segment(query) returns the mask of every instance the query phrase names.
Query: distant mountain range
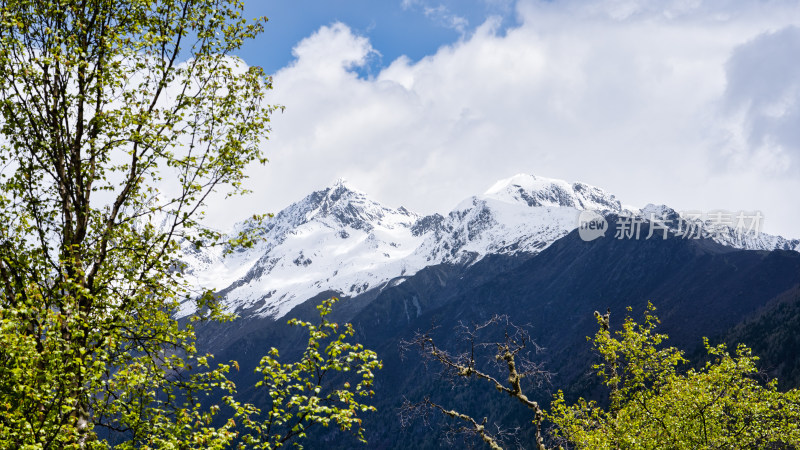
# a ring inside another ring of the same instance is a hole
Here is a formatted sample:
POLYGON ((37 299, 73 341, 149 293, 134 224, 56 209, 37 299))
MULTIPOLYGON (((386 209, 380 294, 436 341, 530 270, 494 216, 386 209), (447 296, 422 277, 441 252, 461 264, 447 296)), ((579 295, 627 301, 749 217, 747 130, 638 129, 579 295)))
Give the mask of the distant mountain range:
MULTIPOLYGON (((197 327, 199 348, 214 353, 219 361, 238 360, 241 370, 231 375, 243 399, 265 407, 268 398, 252 388, 258 378, 252 370, 270 347, 280 348, 282 358, 295 358, 305 347, 304 335, 286 325, 285 316, 314 320, 318 301, 333 296, 341 297, 330 319, 354 324, 357 341, 378 352, 384 364, 375 381, 377 413, 365 416, 368 448, 394 449, 450 447, 438 432, 418 423, 403 429, 397 416, 404 399, 419 400, 427 396, 477 417, 486 417, 510 429, 530 430, 528 412, 479 382, 467 390, 443 382, 437 371, 412 354, 400 355, 399 344, 419 330, 431 330, 440 347, 459 351, 458 326, 485 321, 494 314, 507 314, 515 324, 526 325, 542 350, 531 355, 553 374, 551 384, 527 385, 532 397, 546 405, 557 388, 569 396, 601 397, 602 390, 590 366, 596 360, 585 338, 598 329, 592 311, 610 309, 612 328, 619 327, 629 305, 637 318, 651 300, 673 345, 685 349, 695 360, 703 355, 700 338, 707 335, 713 342, 746 343, 754 348, 769 375, 780 377, 781 387, 800 387, 800 241, 689 218, 664 205, 628 206, 597 187, 520 174, 498 182, 483 194, 466 199, 446 215, 421 216, 403 208, 394 209, 378 204, 343 181, 313 193, 267 220, 260 244, 224 257, 220 251, 185 246, 186 275, 197 285, 214 289, 228 310, 239 314, 240 319, 224 324, 202 324, 197 327), (584 240, 579 226, 587 214, 604 223, 605 238, 584 240), (619 237, 635 223, 640 239, 619 237), (691 227, 707 230, 690 237, 691 227)), ((357 448, 359 444, 336 430, 323 430, 307 443, 309 448, 357 448)), ((182 317, 192 311, 188 301, 177 314, 182 317)), ((243 221, 234 232, 254 226, 243 221)))
MULTIPOLYGON (((662 219, 673 233, 687 225, 677 212, 666 206, 648 205, 640 209, 623 205, 616 197, 599 188, 583 184, 521 174, 498 182, 484 193, 464 200, 449 213, 421 216, 402 207, 395 209, 379 204, 341 180, 326 189, 314 192, 280 212, 267 222, 262 241, 254 247, 224 257, 220 249, 195 250, 193 245, 186 245, 183 260, 187 265, 186 274, 195 285, 216 290, 229 310, 245 317, 280 318, 303 302, 324 292, 350 297, 400 284, 424 268, 444 264, 467 267, 491 255, 526 257, 536 255, 578 227, 580 212, 585 211, 636 217, 641 220, 662 219)), ((731 226, 717 226, 708 238, 731 248, 754 250, 800 250, 800 241, 755 232, 741 233, 731 226)), ((178 313, 181 318, 192 311, 192 302, 185 302, 178 313)), ((236 232, 254 225, 249 221, 236 225, 236 232)))

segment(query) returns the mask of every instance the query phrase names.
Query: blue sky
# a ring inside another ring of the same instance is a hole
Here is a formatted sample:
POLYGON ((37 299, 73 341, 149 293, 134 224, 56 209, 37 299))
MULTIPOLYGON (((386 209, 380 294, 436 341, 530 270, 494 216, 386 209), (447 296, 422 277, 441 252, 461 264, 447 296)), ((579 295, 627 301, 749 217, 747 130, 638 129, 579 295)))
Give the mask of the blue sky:
POLYGON ((336 22, 346 23, 356 34, 367 36, 380 54, 370 61, 371 68, 382 67, 404 54, 415 61, 433 53, 441 46, 452 43, 482 23, 490 16, 503 18, 504 26, 514 25, 512 2, 503 0, 449 0, 438 2, 424 2, 419 0, 295 0, 250 0, 245 2, 245 18, 265 16, 270 20, 263 35, 256 41, 249 42, 238 55, 252 64, 261 66, 269 73, 275 72, 293 60, 292 49, 299 41, 313 33, 321 27, 336 22))
POLYGON ((584 182, 607 190, 627 205, 665 204, 679 211, 762 211, 766 231, 800 238, 800 82, 800 0, 299 0, 245 1, 247 16, 268 15, 266 31, 239 53, 247 64, 262 66, 275 77, 270 102, 287 107, 284 113, 275 113, 265 152, 271 162, 251 169, 251 197, 212 205, 210 214, 222 228, 255 212, 275 212, 342 177, 374 199, 392 207, 402 206, 422 214, 446 213, 467 197, 482 193, 496 181, 519 173, 584 182))

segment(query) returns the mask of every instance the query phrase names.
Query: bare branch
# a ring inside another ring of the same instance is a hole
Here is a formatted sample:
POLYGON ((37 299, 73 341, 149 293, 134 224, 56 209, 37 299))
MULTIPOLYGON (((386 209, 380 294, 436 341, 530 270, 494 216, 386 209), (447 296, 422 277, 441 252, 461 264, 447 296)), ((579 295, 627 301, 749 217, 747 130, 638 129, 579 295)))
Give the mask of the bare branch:
MULTIPOLYGON (((517 400, 532 411, 535 430, 536 449, 545 450, 541 430, 541 426, 544 416, 544 412, 538 403, 528 398, 523 391, 522 380, 529 379, 538 387, 544 382, 549 382, 550 374, 531 359, 531 353, 537 353, 543 349, 536 345, 525 328, 513 324, 506 315, 496 315, 484 323, 468 325, 461 323, 457 334, 469 349, 459 353, 451 353, 437 346, 430 331, 425 333, 417 332, 410 341, 402 340, 400 346, 403 353, 415 348, 426 362, 436 362, 443 368, 442 374, 454 384, 460 379, 478 379, 488 381, 497 391, 505 393, 517 400), (483 354, 482 350, 488 350, 493 356, 486 364, 507 375, 507 379, 503 380, 479 366, 479 355, 483 354), (503 331, 503 339, 498 341, 482 340, 488 333, 501 327, 503 331)), ((470 416, 454 410, 445 408, 427 398, 418 403, 406 403, 401 414, 401 421, 406 425, 411 417, 418 416, 424 408, 437 410, 449 417, 468 423, 467 429, 459 428, 458 432, 470 432, 479 437, 492 448, 501 448, 498 435, 489 434, 486 430, 486 419, 480 422, 470 416)))

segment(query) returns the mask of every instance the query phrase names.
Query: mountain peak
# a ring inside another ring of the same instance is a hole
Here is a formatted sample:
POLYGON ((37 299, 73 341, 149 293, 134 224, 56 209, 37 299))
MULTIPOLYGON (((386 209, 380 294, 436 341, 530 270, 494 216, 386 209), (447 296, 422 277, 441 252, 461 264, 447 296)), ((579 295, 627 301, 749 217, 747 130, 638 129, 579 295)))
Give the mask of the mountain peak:
POLYGON ((531 174, 520 173, 511 177, 504 179, 498 181, 483 194, 489 196, 502 193, 514 188, 522 188, 530 191, 539 189, 554 182, 560 182, 566 184, 566 182, 562 180, 557 180, 548 178, 538 177, 531 174))
POLYGON ((348 226, 354 229, 360 229, 368 232, 378 225, 391 228, 398 226, 410 227, 418 218, 416 214, 404 208, 395 209, 389 208, 369 198, 367 194, 355 188, 344 178, 339 178, 331 185, 308 196, 301 202, 303 213, 304 221, 317 220, 330 221, 331 226, 348 226))
POLYGON ((351 193, 361 197, 366 197, 366 194, 360 190, 356 188, 344 177, 340 177, 331 184, 325 188, 317 192, 320 192, 327 196, 341 197, 341 195, 347 193, 351 193))
POLYGON ((330 185, 329 189, 346 188, 346 189, 355 191, 357 189, 354 189, 352 185, 347 178, 343 177, 339 177, 330 185))
POLYGON ((518 174, 509 178, 501 180, 496 183, 484 193, 483 197, 497 200, 508 203, 517 203, 522 202, 532 207, 569 207, 583 210, 588 209, 620 211, 622 207, 621 203, 612 195, 596 187, 578 182, 571 184, 563 180, 535 176, 530 174, 518 174))

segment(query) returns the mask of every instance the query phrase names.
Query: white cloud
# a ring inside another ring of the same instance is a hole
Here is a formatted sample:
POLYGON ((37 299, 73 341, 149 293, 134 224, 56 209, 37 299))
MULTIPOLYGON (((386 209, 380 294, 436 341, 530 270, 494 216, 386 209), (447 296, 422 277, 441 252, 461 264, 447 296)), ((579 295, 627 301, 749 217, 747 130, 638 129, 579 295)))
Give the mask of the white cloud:
POLYGON ((435 5, 426 0, 402 0, 401 5, 403 9, 410 10, 417 9, 421 10, 426 17, 444 27, 453 29, 463 34, 466 30, 469 23, 466 18, 452 13, 448 7, 441 3, 435 5))
POLYGON ((324 80, 328 83, 336 84, 349 75, 349 69, 360 67, 366 64, 369 57, 377 52, 370 44, 367 38, 354 35, 345 24, 338 22, 330 26, 322 27, 314 34, 298 43, 293 50, 293 56, 297 59, 287 68, 304 79, 315 80, 324 80))
POLYGON ((267 152, 272 162, 253 171, 254 198, 225 206, 242 210, 237 219, 253 212, 254 204, 272 212, 343 175, 378 200, 397 207, 401 204, 424 213, 445 212, 466 196, 481 192, 495 181, 520 171, 584 182, 607 188, 627 203, 643 206, 647 202, 667 203, 678 209, 759 209, 765 213, 767 231, 800 237, 800 211, 792 195, 800 190, 800 177, 789 169, 798 161, 798 43, 793 26, 800 25, 800 5, 796 2, 708 2, 697 0, 654 1, 614 0, 591 2, 565 0, 557 2, 519 1, 516 6, 520 25, 500 34, 498 20, 489 20, 468 36, 417 62, 400 57, 374 76, 364 80, 348 69, 364 64, 375 51, 367 40, 340 23, 325 27, 296 45, 294 63, 275 74, 274 102, 288 106, 285 113, 276 115, 267 152))

